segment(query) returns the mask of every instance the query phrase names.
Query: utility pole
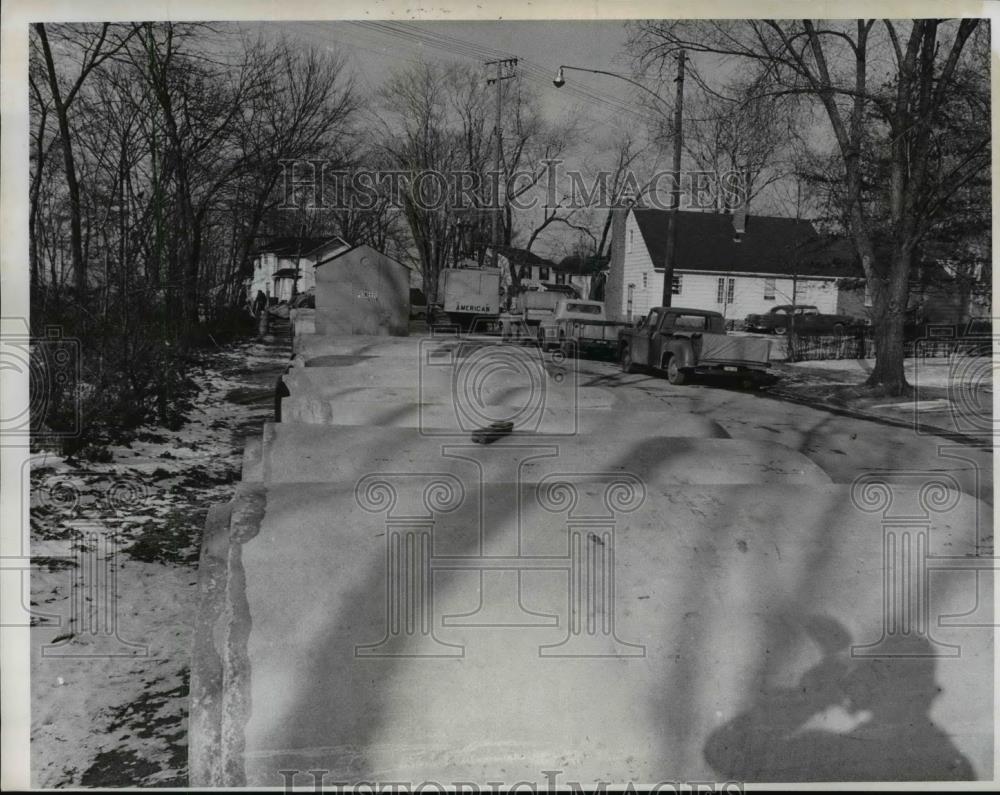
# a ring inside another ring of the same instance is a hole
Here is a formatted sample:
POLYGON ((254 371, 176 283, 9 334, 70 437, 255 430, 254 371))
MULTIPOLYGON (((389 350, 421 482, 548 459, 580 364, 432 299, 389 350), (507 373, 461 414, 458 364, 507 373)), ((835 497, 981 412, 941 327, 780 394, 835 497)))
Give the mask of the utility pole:
POLYGON ((293 301, 298 294, 298 284, 300 276, 300 265, 302 254, 302 243, 306 228, 304 222, 300 224, 295 265, 295 271, 291 291, 291 300, 293 301))
POLYGON ((500 175, 502 163, 502 138, 501 127, 502 105, 502 80, 511 79, 515 76, 514 69, 518 62, 517 58, 485 62, 487 67, 496 65, 496 77, 487 79, 487 85, 496 83, 496 122, 495 126, 496 142, 495 164, 496 184, 494 199, 495 203, 492 221, 492 268, 498 268, 498 248, 500 244, 500 214, 502 210, 500 202, 500 175), (509 67, 509 74, 504 74, 504 67, 509 67))
POLYGON ((678 56, 673 138, 673 168, 675 179, 672 203, 667 232, 662 305, 669 307, 672 301, 672 286, 675 263, 677 230, 681 195, 681 173, 682 131, 684 80, 686 54, 684 50, 680 50, 678 56))

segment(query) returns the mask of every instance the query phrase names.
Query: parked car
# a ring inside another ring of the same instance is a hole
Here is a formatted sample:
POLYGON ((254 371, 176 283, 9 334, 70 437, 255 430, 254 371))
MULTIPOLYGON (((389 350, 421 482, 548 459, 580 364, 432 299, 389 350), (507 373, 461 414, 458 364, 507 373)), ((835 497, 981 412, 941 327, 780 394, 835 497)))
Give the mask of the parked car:
POLYGON ((629 324, 607 319, 604 302, 562 298, 558 303, 552 318, 542 321, 539 327, 539 340, 543 345, 558 344, 566 355, 588 352, 605 351, 613 355, 618 344, 619 332, 629 324))
POLYGON ((578 290, 575 286, 567 284, 561 284, 549 282, 542 282, 539 290, 552 293, 560 293, 566 296, 574 298, 579 298, 580 294, 578 290))
POLYGON ((974 318, 969 320, 962 330, 962 339, 959 350, 969 355, 976 356, 991 356, 993 352, 993 335, 992 318, 974 318))
POLYGON ((410 288, 410 318, 416 320, 423 319, 427 319, 427 304, 425 295, 421 289, 417 288, 410 288))
POLYGON ((516 310, 500 317, 501 332, 504 339, 521 341, 537 339, 540 343, 544 343, 541 323, 551 320, 559 302, 564 298, 565 294, 559 291, 526 290, 516 297, 516 310))
POLYGON ((763 333, 785 334, 792 327, 793 319, 795 331, 800 333, 823 334, 842 334, 865 325, 865 321, 847 315, 820 313, 815 305, 778 305, 765 314, 748 314, 745 320, 745 330, 754 332, 763 333))
POLYGON ((622 370, 629 374, 642 367, 666 371, 670 384, 683 385, 693 374, 718 374, 742 379, 746 384, 755 384, 766 380, 772 342, 758 338, 726 334, 724 317, 719 312, 671 307, 659 307, 654 309, 634 327, 623 329, 619 332, 619 354, 622 370))

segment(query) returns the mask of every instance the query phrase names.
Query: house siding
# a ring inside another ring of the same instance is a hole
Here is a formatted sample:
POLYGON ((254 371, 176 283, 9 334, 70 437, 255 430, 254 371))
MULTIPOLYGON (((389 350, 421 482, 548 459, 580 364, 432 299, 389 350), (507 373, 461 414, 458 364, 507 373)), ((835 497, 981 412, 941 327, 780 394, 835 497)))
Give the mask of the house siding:
POLYGON ((650 308, 662 305, 662 295, 663 275, 655 271, 648 251, 633 214, 628 212, 624 225, 623 279, 622 300, 619 310, 621 319, 633 320, 646 315, 650 308), (628 300, 630 290, 629 285, 633 285, 632 296, 631 319, 629 315, 628 300))
MULTIPOLYGON (((292 291, 292 277, 282 277, 276 284, 274 274, 283 269, 294 268, 298 262, 299 275, 296 293, 302 293, 314 288, 316 284, 316 271, 317 261, 315 257, 280 254, 273 251, 265 251, 257 254, 253 263, 253 275, 248 288, 248 299, 253 301, 259 291, 271 298, 281 301, 290 300, 292 291)), ((346 242, 337 238, 337 242, 331 242, 322 248, 311 249, 312 254, 327 258, 349 247, 346 242)))
POLYGON ((614 207, 612 211, 612 221, 609 269, 605 285, 605 303, 606 313, 609 319, 620 321, 625 319, 624 307, 625 295, 623 276, 623 262, 625 249, 624 236, 624 228, 626 220, 627 210, 621 207, 614 207))
POLYGON ((728 320, 742 321, 750 313, 763 314, 778 305, 792 303, 815 305, 822 313, 834 313, 837 307, 837 288, 835 279, 799 279, 796 284, 791 278, 774 277, 774 300, 768 300, 764 298, 768 277, 742 274, 713 274, 687 272, 680 270, 682 292, 674 297, 674 302, 680 306, 718 311, 728 320), (718 278, 724 278, 723 303, 718 302, 718 278), (733 301, 728 302, 728 291, 729 279, 733 279, 733 301))
MULTIPOLYGON (((809 277, 767 277, 767 263, 761 263, 760 274, 700 272, 683 270, 683 262, 674 272, 681 277, 681 293, 672 295, 672 303, 677 306, 721 312, 726 319, 741 322, 747 314, 767 312, 776 305, 792 303, 815 305, 822 313, 835 313, 838 305, 838 279, 809 277), (774 300, 765 299, 765 283, 770 278, 774 279, 774 300), (718 278, 725 278, 722 303, 718 301, 718 278), (729 278, 734 279, 733 300, 728 302, 729 278)), ((609 312, 615 312, 616 319, 629 320, 629 285, 635 285, 632 289, 631 321, 645 316, 651 308, 662 305, 664 273, 654 270, 652 261, 633 214, 629 212, 617 228, 621 230, 620 238, 612 243, 612 272, 609 276, 607 298, 609 312), (615 271, 617 262, 621 262, 619 278, 615 271)))

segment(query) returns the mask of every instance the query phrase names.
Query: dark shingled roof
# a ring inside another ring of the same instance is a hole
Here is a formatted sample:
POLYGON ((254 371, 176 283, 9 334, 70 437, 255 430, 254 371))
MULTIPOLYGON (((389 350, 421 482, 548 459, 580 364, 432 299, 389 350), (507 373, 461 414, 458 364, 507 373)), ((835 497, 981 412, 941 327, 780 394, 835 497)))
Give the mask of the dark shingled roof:
POLYGON ((518 266, 523 265, 549 267, 554 267, 555 263, 550 260, 541 257, 529 250, 510 246, 499 246, 497 249, 498 253, 508 259, 508 261, 518 266))
MULTIPOLYGON (((679 211, 675 268, 682 270, 814 276, 857 277, 863 274, 849 240, 819 236, 810 221, 748 214, 744 233, 736 243, 732 214, 679 211)), ((664 268, 669 210, 636 207, 632 209, 655 268, 664 268)))
POLYGON ((304 256, 320 246, 332 240, 337 239, 337 236, 317 237, 302 237, 289 236, 272 238, 258 247, 257 253, 273 253, 284 256, 295 256, 300 253, 304 256))

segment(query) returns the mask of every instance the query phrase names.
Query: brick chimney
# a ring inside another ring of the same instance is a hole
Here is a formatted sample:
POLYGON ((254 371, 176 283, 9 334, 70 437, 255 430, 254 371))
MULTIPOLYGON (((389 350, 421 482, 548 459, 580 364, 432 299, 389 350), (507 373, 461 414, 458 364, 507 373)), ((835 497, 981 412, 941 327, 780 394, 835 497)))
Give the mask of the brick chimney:
POLYGON ((733 212, 732 221, 734 232, 734 241, 739 243, 746 231, 747 211, 747 207, 745 203, 733 212))

